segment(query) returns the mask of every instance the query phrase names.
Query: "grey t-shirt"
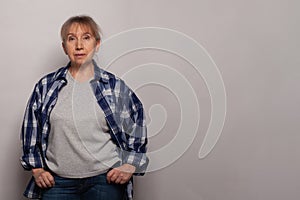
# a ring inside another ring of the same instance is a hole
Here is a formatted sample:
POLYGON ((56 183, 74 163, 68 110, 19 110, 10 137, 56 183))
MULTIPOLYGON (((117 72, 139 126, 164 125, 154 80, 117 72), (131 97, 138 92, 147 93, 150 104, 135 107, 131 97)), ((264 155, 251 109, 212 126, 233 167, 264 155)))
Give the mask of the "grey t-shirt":
POLYGON ((103 112, 97 103, 91 87, 89 81, 85 82, 76 82, 68 71, 66 78, 68 83, 59 93, 57 102, 52 111, 50 118, 51 129, 49 134, 48 147, 46 155, 46 161, 49 168, 58 175, 68 178, 81 178, 93 176, 106 172, 111 167, 120 160, 118 156, 116 145, 112 142, 107 124, 103 112))

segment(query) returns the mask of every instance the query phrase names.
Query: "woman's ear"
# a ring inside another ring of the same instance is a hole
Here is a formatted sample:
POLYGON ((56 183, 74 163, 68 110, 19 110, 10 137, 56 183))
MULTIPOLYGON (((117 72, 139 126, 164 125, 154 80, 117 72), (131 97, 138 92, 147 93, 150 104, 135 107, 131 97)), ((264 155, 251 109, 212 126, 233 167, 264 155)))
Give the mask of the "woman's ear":
POLYGON ((100 47, 100 42, 101 44, 100 40, 96 42, 96 51, 97 53, 100 47))
POLYGON ((62 47, 66 55, 68 55, 64 42, 62 42, 62 47))

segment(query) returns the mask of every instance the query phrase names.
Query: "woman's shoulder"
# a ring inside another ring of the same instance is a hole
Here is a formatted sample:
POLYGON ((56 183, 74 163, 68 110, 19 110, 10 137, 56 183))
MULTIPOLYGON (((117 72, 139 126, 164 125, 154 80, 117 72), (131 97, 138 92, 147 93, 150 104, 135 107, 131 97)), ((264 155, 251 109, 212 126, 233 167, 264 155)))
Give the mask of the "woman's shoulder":
POLYGON ((37 85, 41 87, 47 85, 48 85, 61 78, 65 78, 66 73, 67 69, 67 66, 63 66, 65 67, 61 67, 54 71, 48 73, 43 76, 38 80, 37 85))
POLYGON ((126 101, 131 100, 137 105, 142 105, 142 104, 132 88, 126 83, 126 81, 114 74, 100 67, 98 72, 101 72, 102 75, 101 76, 108 81, 111 89, 116 93, 118 93, 118 95, 116 95, 126 101))
POLYGON ((126 85, 124 80, 123 79, 119 77, 115 74, 103 68, 101 68, 97 66, 95 73, 96 73, 98 77, 100 77, 103 81, 111 83, 109 84, 112 85, 116 85, 116 86, 120 85, 128 87, 126 86, 128 85, 126 85))

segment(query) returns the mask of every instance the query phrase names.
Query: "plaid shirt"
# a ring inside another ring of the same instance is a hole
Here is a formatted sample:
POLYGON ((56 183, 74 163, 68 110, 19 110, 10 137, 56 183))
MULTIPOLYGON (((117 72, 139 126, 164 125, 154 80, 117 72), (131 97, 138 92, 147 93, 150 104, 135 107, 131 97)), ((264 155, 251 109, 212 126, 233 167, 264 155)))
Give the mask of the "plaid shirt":
MULTIPOLYGON (((112 74, 98 67, 94 61, 94 79, 90 81, 91 86, 94 92, 97 102, 104 112, 106 120, 110 129, 110 134, 113 141, 118 147, 122 164, 128 163, 136 167, 135 175, 143 175, 148 164, 148 159, 146 155, 147 136, 145 118, 144 112, 142 104, 134 93, 123 81, 112 74)), ((22 166, 27 170, 34 168, 47 168, 45 161, 49 133, 50 131, 50 124, 49 120, 51 111, 55 105, 58 97, 59 92, 67 83, 66 76, 70 63, 66 67, 62 67, 56 71, 45 76, 37 83, 27 105, 22 126, 21 137, 23 152, 21 159, 22 166)), ((24 193, 27 198, 41 198, 41 189, 36 185, 33 177, 32 177, 24 193)), ((127 199, 132 199, 132 178, 127 185, 127 199)))

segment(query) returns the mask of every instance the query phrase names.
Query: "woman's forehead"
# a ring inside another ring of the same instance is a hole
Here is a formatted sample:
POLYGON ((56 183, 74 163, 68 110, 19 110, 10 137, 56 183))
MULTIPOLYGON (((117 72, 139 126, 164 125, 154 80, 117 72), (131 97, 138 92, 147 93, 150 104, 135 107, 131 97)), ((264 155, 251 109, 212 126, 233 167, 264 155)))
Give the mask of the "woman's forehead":
POLYGON ((71 33, 75 33, 79 32, 88 33, 92 34, 92 30, 90 26, 86 24, 74 23, 72 24, 71 24, 68 30, 67 34, 71 33))

